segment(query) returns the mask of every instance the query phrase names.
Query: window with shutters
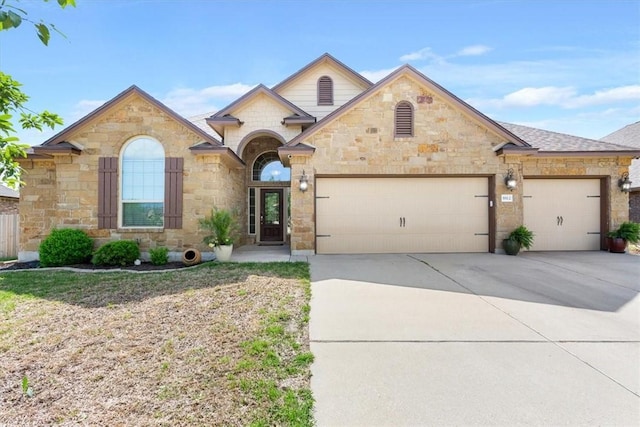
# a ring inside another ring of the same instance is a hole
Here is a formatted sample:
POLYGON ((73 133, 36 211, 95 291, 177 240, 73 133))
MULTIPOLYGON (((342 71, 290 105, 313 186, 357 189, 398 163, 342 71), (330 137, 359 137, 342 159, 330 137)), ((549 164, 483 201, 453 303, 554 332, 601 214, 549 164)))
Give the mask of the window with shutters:
POLYGON ((318 79, 318 105, 334 105, 333 94, 333 82, 331 78, 327 76, 323 76, 318 79))
POLYGON ((394 136, 399 138, 406 137, 413 137, 413 128, 414 114, 413 107, 410 102, 405 101, 401 101, 396 105, 395 112, 395 127, 394 136))
POLYGON ((121 155, 120 199, 121 205, 121 227, 164 227, 165 175, 165 158, 163 146, 157 141, 148 137, 139 137, 132 140, 125 145, 121 155))

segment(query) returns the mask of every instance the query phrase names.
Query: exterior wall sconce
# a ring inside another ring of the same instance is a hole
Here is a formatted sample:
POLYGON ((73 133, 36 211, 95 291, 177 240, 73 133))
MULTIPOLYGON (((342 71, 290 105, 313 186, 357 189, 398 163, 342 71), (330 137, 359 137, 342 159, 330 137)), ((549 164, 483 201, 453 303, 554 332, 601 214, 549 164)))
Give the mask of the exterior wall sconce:
POLYGON ((627 172, 624 172, 618 182, 618 186, 619 186, 621 191, 626 193, 630 191, 631 187, 632 181, 629 180, 629 176, 627 172))
POLYGON ((514 172, 512 168, 511 167, 508 171, 504 181, 507 188, 511 191, 513 191, 517 186, 517 181, 515 175, 514 177, 514 172))
POLYGON ((300 176, 299 185, 299 190, 302 192, 306 192, 308 188, 308 178, 306 175, 304 169, 301 178, 300 176))

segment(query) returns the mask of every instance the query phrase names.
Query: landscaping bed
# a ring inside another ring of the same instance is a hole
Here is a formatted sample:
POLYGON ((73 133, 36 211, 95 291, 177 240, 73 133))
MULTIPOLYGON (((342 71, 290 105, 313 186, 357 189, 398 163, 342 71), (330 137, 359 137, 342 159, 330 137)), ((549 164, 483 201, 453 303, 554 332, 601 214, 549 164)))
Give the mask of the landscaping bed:
POLYGON ((0 271, 0 425, 312 425, 312 400, 309 385, 311 356, 308 342, 309 272, 307 263, 209 263, 194 268, 148 275, 119 272, 89 274, 64 271, 0 271))

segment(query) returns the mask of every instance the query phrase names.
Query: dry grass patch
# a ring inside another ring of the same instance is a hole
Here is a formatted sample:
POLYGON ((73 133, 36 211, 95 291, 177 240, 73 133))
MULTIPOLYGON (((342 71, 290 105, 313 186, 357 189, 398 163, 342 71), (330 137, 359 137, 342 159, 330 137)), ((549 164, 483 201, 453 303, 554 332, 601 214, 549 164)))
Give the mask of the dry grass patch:
POLYGON ((312 399, 309 387, 309 366, 313 358, 308 347, 309 273, 306 263, 271 263, 267 264, 209 264, 197 269, 151 274, 117 273, 17 272, 0 274, 0 425, 49 425, 53 424, 130 425, 312 425, 312 399))

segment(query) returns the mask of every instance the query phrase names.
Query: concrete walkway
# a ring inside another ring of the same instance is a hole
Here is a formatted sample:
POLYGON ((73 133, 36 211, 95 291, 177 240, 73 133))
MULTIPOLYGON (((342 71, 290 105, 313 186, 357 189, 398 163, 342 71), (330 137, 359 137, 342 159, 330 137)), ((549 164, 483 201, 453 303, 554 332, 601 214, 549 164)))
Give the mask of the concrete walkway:
POLYGON ((264 246, 254 245, 246 245, 234 249, 231 259, 232 262, 295 262, 297 261, 308 262, 308 256, 291 256, 289 245, 268 245, 264 246))
POLYGON ((312 279, 310 338, 315 359, 312 369, 312 390, 316 400, 315 415, 318 426, 499 425, 640 425, 640 257, 597 252, 571 253, 525 253, 516 257, 488 254, 310 256, 312 279))

